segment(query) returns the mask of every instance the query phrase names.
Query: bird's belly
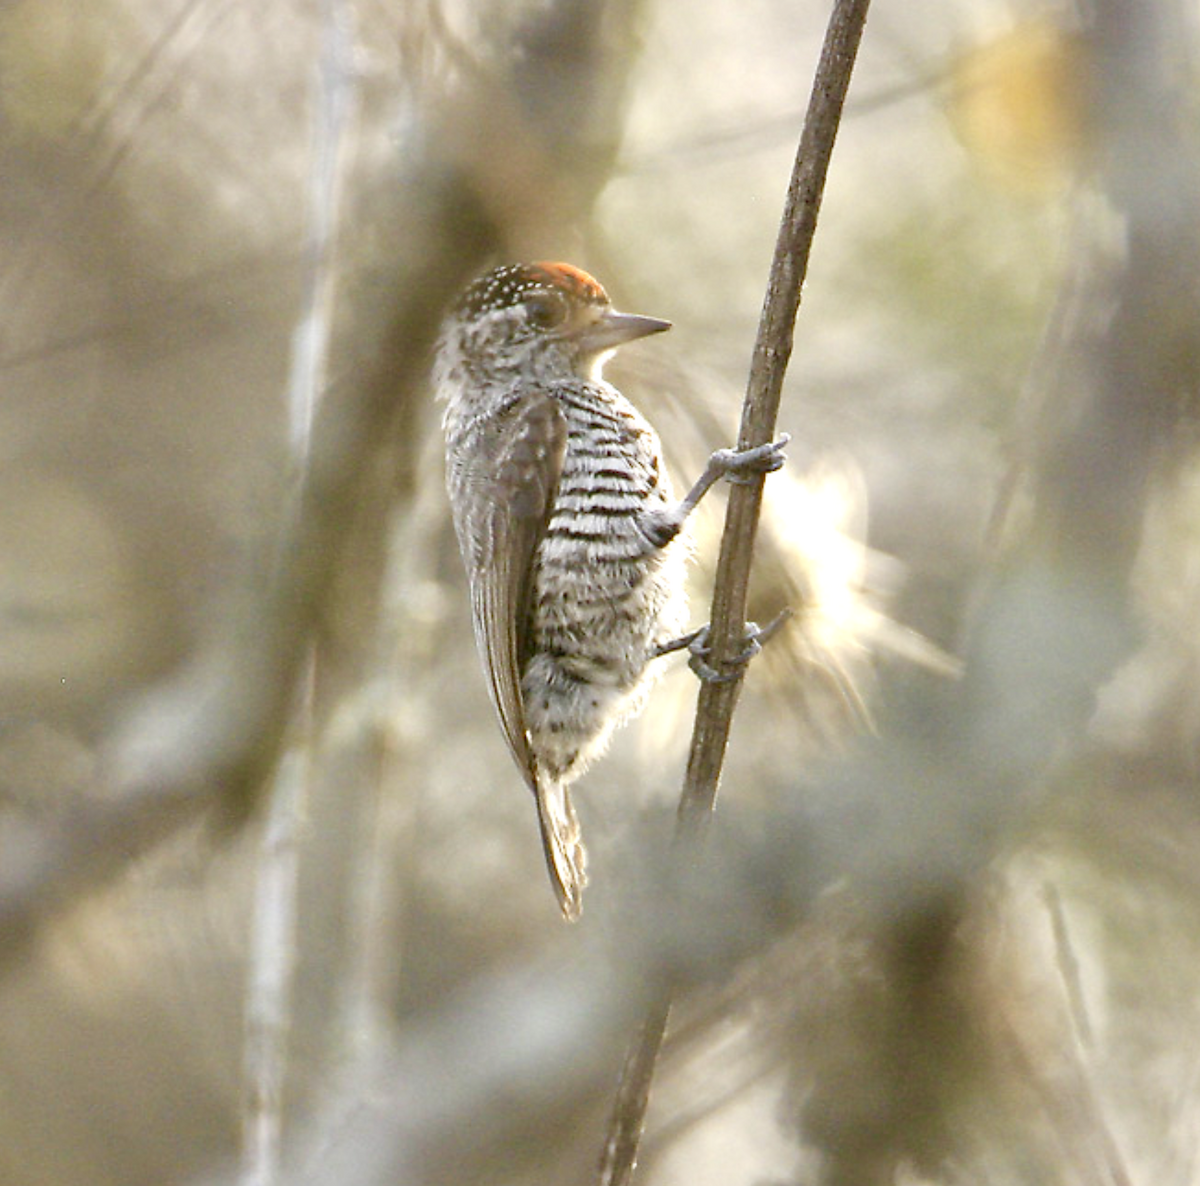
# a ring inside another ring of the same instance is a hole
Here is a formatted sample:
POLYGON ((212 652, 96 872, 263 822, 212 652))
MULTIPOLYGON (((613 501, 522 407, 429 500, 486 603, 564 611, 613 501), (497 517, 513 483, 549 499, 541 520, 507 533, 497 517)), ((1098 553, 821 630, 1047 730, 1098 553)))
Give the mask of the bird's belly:
POLYGON ((659 549, 647 550, 644 541, 623 541, 610 533, 604 540, 563 547, 563 541, 549 540, 544 546, 537 574, 532 651, 550 654, 570 673, 594 682, 623 686, 636 682, 656 646, 677 630, 682 608, 682 569, 659 549))
POLYGON ((683 554, 657 548, 638 556, 612 554, 620 548, 610 533, 603 545, 608 554, 584 547, 544 549, 537 575, 535 621, 531 651, 522 672, 522 693, 531 744, 541 766, 557 778, 574 778, 607 741, 613 727, 642 709, 652 681, 651 661, 657 646, 680 633, 686 607, 683 596, 683 554))

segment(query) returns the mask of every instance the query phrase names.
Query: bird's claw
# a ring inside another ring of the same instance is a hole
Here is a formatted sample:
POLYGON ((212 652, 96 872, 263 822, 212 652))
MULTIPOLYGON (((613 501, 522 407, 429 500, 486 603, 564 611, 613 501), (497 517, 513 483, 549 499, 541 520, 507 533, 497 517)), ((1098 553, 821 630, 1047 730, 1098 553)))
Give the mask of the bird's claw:
POLYGON ((791 438, 785 432, 778 440, 743 450, 729 449, 716 450, 709 462, 718 468, 726 479, 736 484, 750 484, 757 477, 780 469, 786 461, 784 450, 791 438))
POLYGON ((756 637, 757 629, 753 623, 746 623, 745 648, 736 656, 725 661, 732 669, 724 672, 719 671, 707 662, 712 647, 708 644, 709 628, 705 626, 698 631, 687 647, 690 654, 688 666, 703 682, 718 684, 731 682, 741 677, 745 666, 762 648, 756 637))
POLYGON ((746 622, 741 652, 724 660, 724 665, 731 669, 726 671, 719 671, 706 661, 712 650, 708 642, 709 627, 705 626, 680 640, 673 649, 686 649, 690 652, 689 667, 701 680, 711 683, 728 683, 740 678, 746 665, 761 651, 763 647, 791 615, 791 610, 785 607, 766 627, 760 628, 753 622, 746 622))

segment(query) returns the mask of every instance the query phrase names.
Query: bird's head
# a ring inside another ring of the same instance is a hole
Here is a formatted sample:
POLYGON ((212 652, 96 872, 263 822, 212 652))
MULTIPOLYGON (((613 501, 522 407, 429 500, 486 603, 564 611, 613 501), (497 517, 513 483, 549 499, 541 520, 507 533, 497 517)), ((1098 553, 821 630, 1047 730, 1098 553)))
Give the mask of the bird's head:
POLYGON ((443 329, 441 355, 454 357, 471 375, 513 376, 539 380, 598 376, 604 361, 616 348, 628 342, 670 328, 669 321, 615 311, 603 287, 591 275, 570 264, 554 262, 500 266, 473 282, 456 302, 443 329))

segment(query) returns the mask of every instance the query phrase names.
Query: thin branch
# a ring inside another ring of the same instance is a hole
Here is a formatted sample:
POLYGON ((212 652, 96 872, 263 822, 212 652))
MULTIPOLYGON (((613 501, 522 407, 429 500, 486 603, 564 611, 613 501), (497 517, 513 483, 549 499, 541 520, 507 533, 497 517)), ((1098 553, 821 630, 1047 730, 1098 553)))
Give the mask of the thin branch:
MULTIPOLYGON (((256 879, 252 943, 244 1020, 242 1148, 241 1186, 271 1186, 278 1181, 282 1159, 283 1118, 293 986, 295 977, 301 818, 311 775, 310 754, 301 745, 281 758, 271 790, 256 879)), ((311 659, 300 714, 311 723, 313 663, 311 659)))
POLYGON ((664 991, 650 1005, 631 1043, 622 1069, 605 1145, 602 1151, 598 1180, 602 1186, 622 1186, 629 1181, 636 1163, 644 1127, 644 1121, 658 1058, 665 1035, 671 1007, 671 993, 664 991))
POLYGON ((333 313, 333 252, 341 194, 342 156, 355 105, 353 50, 350 10, 344 10, 338 0, 326 0, 318 76, 318 111, 309 181, 305 287, 300 317, 293 334, 287 398, 293 450, 302 473, 307 467, 317 403, 326 383, 333 313))
MULTIPOLYGON (((281 760, 270 788, 255 889, 255 906, 245 1006, 244 1096, 242 1186, 272 1186, 279 1181, 282 1159, 284 1100, 297 952, 298 900, 303 821, 308 805, 315 726, 315 684, 319 654, 316 640, 309 644, 293 726, 295 745, 281 760)), ((317 111, 309 192, 305 288, 292 340, 286 402, 297 482, 307 482, 317 407, 326 386, 332 332, 336 234, 347 133, 355 108, 352 14, 339 0, 325 0, 317 89, 317 111)))
MULTIPOLYGON (((828 168, 870 0, 835 0, 815 78, 786 199, 753 356, 738 441, 742 450, 766 443, 774 437, 784 378, 792 347, 795 323, 828 168)), ((678 834, 685 843, 699 838, 713 810, 733 714, 742 681, 735 660, 743 644, 748 586, 763 489, 763 477, 731 488, 715 582, 710 627, 711 665, 732 675, 728 682, 704 682, 700 690, 690 754, 678 814, 678 834)), ((670 1011, 671 994, 668 986, 652 1005, 628 1055, 616 1097, 599 1170, 600 1186, 626 1186, 633 1174, 653 1076, 670 1011)))
MULTIPOLYGON (((869 0, 837 0, 829 25, 790 182, 759 327, 744 404, 738 447, 744 449, 768 442, 774 435, 784 378, 792 347, 794 328, 828 168, 869 0)), ((715 581, 710 629, 711 664, 719 670, 736 658, 742 647, 748 586, 763 489, 763 477, 731 489, 715 581)), ((685 829, 697 825, 712 810, 741 679, 723 683, 707 682, 701 687, 684 791, 680 805, 680 823, 685 829)))
POLYGON ((1058 888, 1048 880, 1043 887, 1043 900, 1049 916, 1054 945, 1056 965, 1065 992, 1068 1009, 1079 1043, 1085 1050, 1093 1045, 1093 1029, 1087 1009, 1078 959, 1071 938, 1058 888))

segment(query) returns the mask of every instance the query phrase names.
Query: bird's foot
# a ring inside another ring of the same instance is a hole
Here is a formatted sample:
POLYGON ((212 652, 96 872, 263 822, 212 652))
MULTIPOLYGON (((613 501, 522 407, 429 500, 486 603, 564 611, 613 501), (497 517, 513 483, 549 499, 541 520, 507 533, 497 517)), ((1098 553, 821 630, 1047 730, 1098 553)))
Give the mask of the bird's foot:
POLYGON ((727 683, 741 677, 745 667, 761 650, 764 644, 772 638, 791 615, 791 610, 785 607, 766 627, 760 628, 753 622, 746 622, 743 638, 743 648, 739 653, 723 661, 723 666, 730 670, 719 671, 708 662, 711 652, 709 641, 709 627, 705 626, 682 637, 656 647, 655 655, 659 656, 686 649, 690 654, 689 667, 702 681, 714 683, 727 683))
POLYGON ((695 642, 703 636, 707 635, 708 627, 706 626, 675 639, 657 645, 652 654, 652 658, 657 658, 686 649, 690 650, 695 642))
POLYGON ((734 483, 749 484, 758 476, 776 471, 782 467, 786 460, 785 448, 791 439, 785 432, 778 440, 744 450, 722 449, 716 451, 710 456, 709 465, 721 476, 734 483))
POLYGON ((675 510, 673 521, 681 524, 715 483, 723 477, 733 482, 747 484, 764 474, 778 470, 786 461, 784 450, 791 438, 785 433, 776 441, 742 450, 732 449, 719 449, 711 455, 703 473, 675 510))

